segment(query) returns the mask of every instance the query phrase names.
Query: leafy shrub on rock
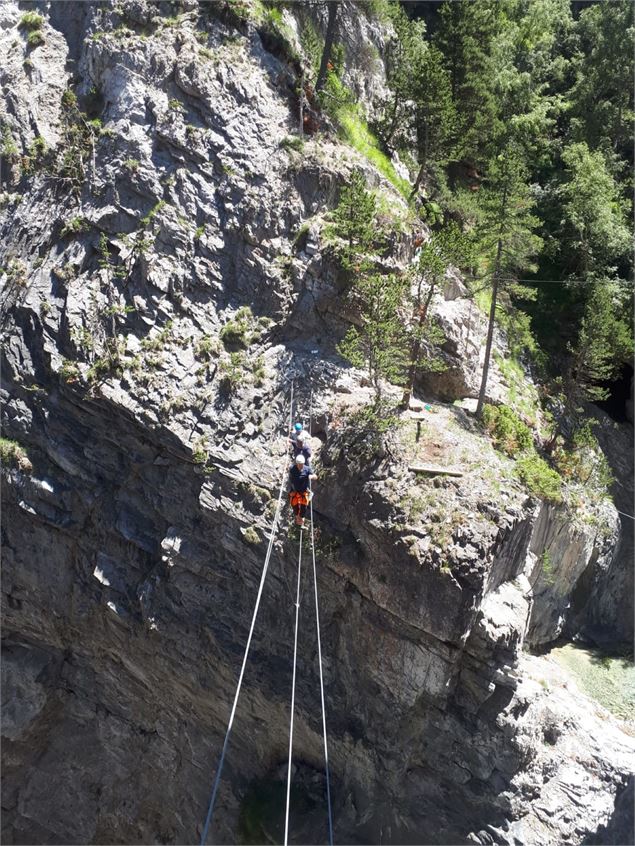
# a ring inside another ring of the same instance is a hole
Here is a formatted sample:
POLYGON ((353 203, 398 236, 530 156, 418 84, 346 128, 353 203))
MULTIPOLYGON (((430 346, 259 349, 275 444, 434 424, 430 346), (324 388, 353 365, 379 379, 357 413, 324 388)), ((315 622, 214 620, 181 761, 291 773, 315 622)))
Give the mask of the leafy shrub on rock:
POLYGON ((488 404, 484 406, 483 415, 485 426, 493 439, 495 446, 503 451, 508 455, 513 457, 519 453, 529 449, 533 446, 533 438, 530 430, 509 407, 504 405, 498 406, 488 404))

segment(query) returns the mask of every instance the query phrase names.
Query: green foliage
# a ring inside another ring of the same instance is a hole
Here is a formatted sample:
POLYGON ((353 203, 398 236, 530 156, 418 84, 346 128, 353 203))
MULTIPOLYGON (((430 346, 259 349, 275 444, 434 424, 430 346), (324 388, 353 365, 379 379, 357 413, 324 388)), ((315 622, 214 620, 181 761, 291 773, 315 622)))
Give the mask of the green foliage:
POLYGON ((260 538, 257 531, 253 527, 249 526, 250 527, 245 528, 241 533, 243 539, 247 544, 257 546, 260 544, 260 538))
POLYGON ((32 49, 45 43, 44 35, 38 30, 33 30, 28 33, 27 39, 27 43, 28 47, 32 49))
POLYGON ((235 351, 230 354, 229 359, 223 359, 220 363, 219 367, 220 377, 220 385, 222 389, 231 394, 240 384, 243 380, 245 373, 245 357, 243 352, 235 351))
POLYGON ((167 204, 165 200, 159 200, 150 210, 144 217, 142 217, 140 222, 143 227, 147 227, 151 224, 154 219, 167 204))
POLYGON ((410 97, 414 104, 413 119, 418 161, 421 167, 420 175, 431 162, 443 163, 449 158, 453 136, 457 119, 451 89, 449 73, 443 66, 443 56, 436 46, 431 45, 427 50, 416 54, 416 62, 412 70, 412 82, 410 97))
POLYGON ((555 575, 552 560, 549 551, 545 549, 541 555, 540 560, 542 577, 545 583, 550 586, 553 586, 555 582, 555 575))
POLYGON ((280 147, 284 149, 291 150, 297 152, 303 152, 304 148, 304 140, 298 136, 291 135, 284 137, 280 143, 280 147))
POLYGON ((349 144, 372 163, 379 172, 394 185, 404 198, 410 198, 410 184, 398 175, 390 159, 382 150, 378 140, 369 127, 351 93, 339 79, 335 71, 329 71, 325 88, 321 95, 324 108, 338 126, 342 139, 349 144))
POLYGON ((345 337, 338 346, 338 352, 354 366, 366 368, 375 393, 376 405, 380 404, 382 397, 381 381, 385 379, 392 383, 403 384, 407 359, 407 337, 400 312, 406 292, 405 278, 393 274, 385 275, 370 273, 360 275, 356 280, 352 293, 352 301, 358 306, 360 313, 360 325, 351 327, 345 337))
POLYGON ((239 309, 236 314, 221 330, 219 337, 226 347, 238 347, 246 349, 255 338, 257 334, 254 330, 255 321, 250 306, 244 306, 239 309))
POLYGON ((18 27, 27 31, 28 32, 35 32, 40 30, 44 23, 44 18, 36 12, 30 11, 25 13, 21 16, 18 27))
POLYGON ((86 219, 80 216, 78 216, 68 220, 62 229, 61 234, 62 237, 66 237, 70 235, 77 234, 87 230, 90 225, 86 219))
POLYGON ((2 132, 1 136, 0 151, 3 157, 12 158, 17 158, 19 150, 8 125, 2 121, 1 126, 2 132))
POLYGON ((553 454, 554 463, 560 474, 565 480, 572 481, 584 486, 586 493, 598 497, 606 496, 614 480, 610 466, 592 430, 592 423, 587 420, 576 426, 569 442, 566 446, 562 438, 558 437, 553 454))
POLYGON ((562 160, 565 167, 565 181, 558 192, 563 216, 562 243, 566 252, 566 260, 571 263, 573 272, 601 271, 615 261, 625 256, 632 248, 631 232, 626 224, 625 209, 620 201, 618 188, 615 180, 608 170, 602 153, 590 151, 585 142, 570 144, 562 151, 562 160))
POLYGON ((481 163, 486 157, 487 142, 499 133, 498 103, 495 94, 495 78, 497 70, 493 53, 493 47, 500 35, 504 17, 503 4, 487 2, 472 2, 468 0, 453 0, 442 5, 439 12, 440 24, 435 36, 435 43, 443 57, 443 61, 449 80, 450 95, 456 110, 456 118, 453 122, 454 155, 481 163))
POLYGON ((199 465, 205 466, 209 458, 207 448, 206 438, 202 437, 196 441, 192 450, 192 458, 195 463, 199 465))
POLYGON ((62 381, 66 383, 71 383, 76 382, 82 377, 77 363, 68 359, 64 359, 59 369, 59 375, 62 381))
POLYGON ((370 267, 369 253, 378 253, 376 215, 376 198, 374 194, 366 190, 364 176, 359 169, 352 174, 349 182, 341 190, 337 206, 332 213, 333 225, 327 230, 327 234, 334 235, 342 241, 336 250, 343 269, 357 273, 370 267))
POLYGON ((195 354, 197 359, 205 361, 208 361, 219 356, 221 351, 218 338, 210 335, 205 335, 198 340, 195 345, 195 354))
POLYGON ((344 454, 349 459, 365 459, 369 460, 382 455, 387 434, 395 429, 399 423, 399 418, 396 407, 387 400, 383 399, 359 408, 348 416, 345 422, 344 441, 344 454))
POLYGON ((48 149, 45 140, 41 136, 37 136, 29 146, 26 156, 22 156, 22 171, 26 174, 30 174, 45 167, 47 163, 47 157, 48 149))
POLYGON ((633 107, 633 45, 635 34, 632 3, 628 0, 613 0, 587 6, 582 10, 577 27, 580 49, 576 56, 577 64, 575 82, 568 96, 570 102, 569 113, 572 135, 575 140, 586 141, 592 149, 616 150, 624 160, 631 160, 633 149, 632 129, 634 116, 633 107))
POLYGON ((198 240, 202 237, 204 233, 206 228, 204 224, 202 224, 196 228, 194 235, 194 240, 198 240))
POLYGON ((494 442, 495 446, 510 456, 514 456, 521 452, 531 449, 533 445, 533 438, 530 430, 507 405, 497 406, 486 404, 483 410, 483 421, 494 442))
POLYGON ((123 165, 126 169, 132 173, 136 173, 138 170, 140 165, 140 161, 136 159, 132 158, 127 158, 129 159, 124 160, 123 165))
POLYGON ((162 350, 172 335, 173 329, 173 322, 170 320, 165 323, 163 328, 152 338, 148 337, 142 339, 141 344, 141 348, 146 351, 155 352, 162 350))
POLYGON ((623 363, 630 360, 633 354, 632 324, 629 325, 629 293, 610 280, 604 279, 596 282, 587 301, 576 342, 568 346, 571 354, 566 381, 566 391, 569 404, 574 407, 584 400, 597 401, 607 399, 608 391, 601 383, 609 381, 616 376, 623 363))
POLYGON ((533 494, 547 501, 558 503, 562 501, 562 480, 558 473, 549 466, 546 461, 533 452, 528 452, 520 457, 516 463, 516 470, 520 479, 533 494))
POLYGON ((0 438, 0 463, 5 467, 12 467, 21 471, 31 473, 33 469, 26 450, 17 442, 4 438, 0 438))
POLYGON ((80 111, 76 96, 72 90, 68 89, 62 94, 62 142, 58 145, 56 157, 51 162, 48 172, 58 180, 66 184, 70 191, 76 195, 80 193, 81 187, 85 179, 87 167, 91 161, 96 139, 101 131, 101 121, 97 124, 87 119, 85 114, 80 111))

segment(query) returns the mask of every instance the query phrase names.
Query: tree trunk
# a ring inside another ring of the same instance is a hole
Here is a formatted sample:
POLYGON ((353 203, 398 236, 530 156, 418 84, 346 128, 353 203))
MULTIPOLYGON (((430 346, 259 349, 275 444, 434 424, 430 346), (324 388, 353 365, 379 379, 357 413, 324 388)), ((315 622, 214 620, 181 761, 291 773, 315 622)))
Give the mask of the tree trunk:
POLYGON ((328 19, 324 47, 322 53, 320 65, 315 88, 318 93, 323 87, 325 83, 327 74, 327 69, 334 40, 339 0, 332 0, 327 3, 328 11, 328 19))
POLYGON ((502 240, 499 239, 497 247, 496 263, 493 277, 492 296, 489 318, 488 332, 486 344, 485 357, 482 377, 476 411, 476 416, 480 419, 482 415, 485 398, 492 344, 495 321, 495 314, 499 280, 500 267, 502 248, 502 240))
POLYGON ((416 195, 418 191, 425 172, 425 161, 420 166, 416 179, 411 191, 410 196, 410 200, 416 195))

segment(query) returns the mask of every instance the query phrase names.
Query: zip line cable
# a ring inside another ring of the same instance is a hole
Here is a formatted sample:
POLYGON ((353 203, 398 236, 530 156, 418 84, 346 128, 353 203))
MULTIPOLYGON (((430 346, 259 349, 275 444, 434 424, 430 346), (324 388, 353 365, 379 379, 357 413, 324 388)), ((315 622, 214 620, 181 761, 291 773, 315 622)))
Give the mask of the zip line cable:
MULTIPOLYGON (((221 753, 212 789, 206 818, 200 842, 201 846, 205 846, 217 796, 223 765, 240 694, 247 661, 265 581, 269 565, 278 523, 287 467, 287 452, 285 449, 284 463, 281 478, 276 510, 271 527, 271 531, 252 619, 235 694, 221 753)), ((294 382, 292 380, 290 399, 289 426, 289 433, 292 429, 294 382)))
POLYGON ((289 813, 290 809, 290 799, 292 755, 295 699, 298 633, 299 625, 300 593, 302 556, 303 529, 301 526, 300 533, 296 598, 295 609, 295 627, 293 661, 292 690, 290 714, 289 747, 287 778, 286 801, 285 823, 284 846, 288 846, 289 813))

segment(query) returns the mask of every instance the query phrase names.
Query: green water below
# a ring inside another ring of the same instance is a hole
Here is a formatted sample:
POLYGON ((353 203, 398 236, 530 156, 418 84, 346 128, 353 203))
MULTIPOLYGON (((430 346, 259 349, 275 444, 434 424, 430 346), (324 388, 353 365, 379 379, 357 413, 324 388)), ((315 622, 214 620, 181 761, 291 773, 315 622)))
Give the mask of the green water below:
POLYGON ((600 650, 570 643, 552 648, 549 654, 571 673, 576 679, 582 691, 620 718, 627 720, 635 720, 635 665, 632 658, 609 655, 600 650))

